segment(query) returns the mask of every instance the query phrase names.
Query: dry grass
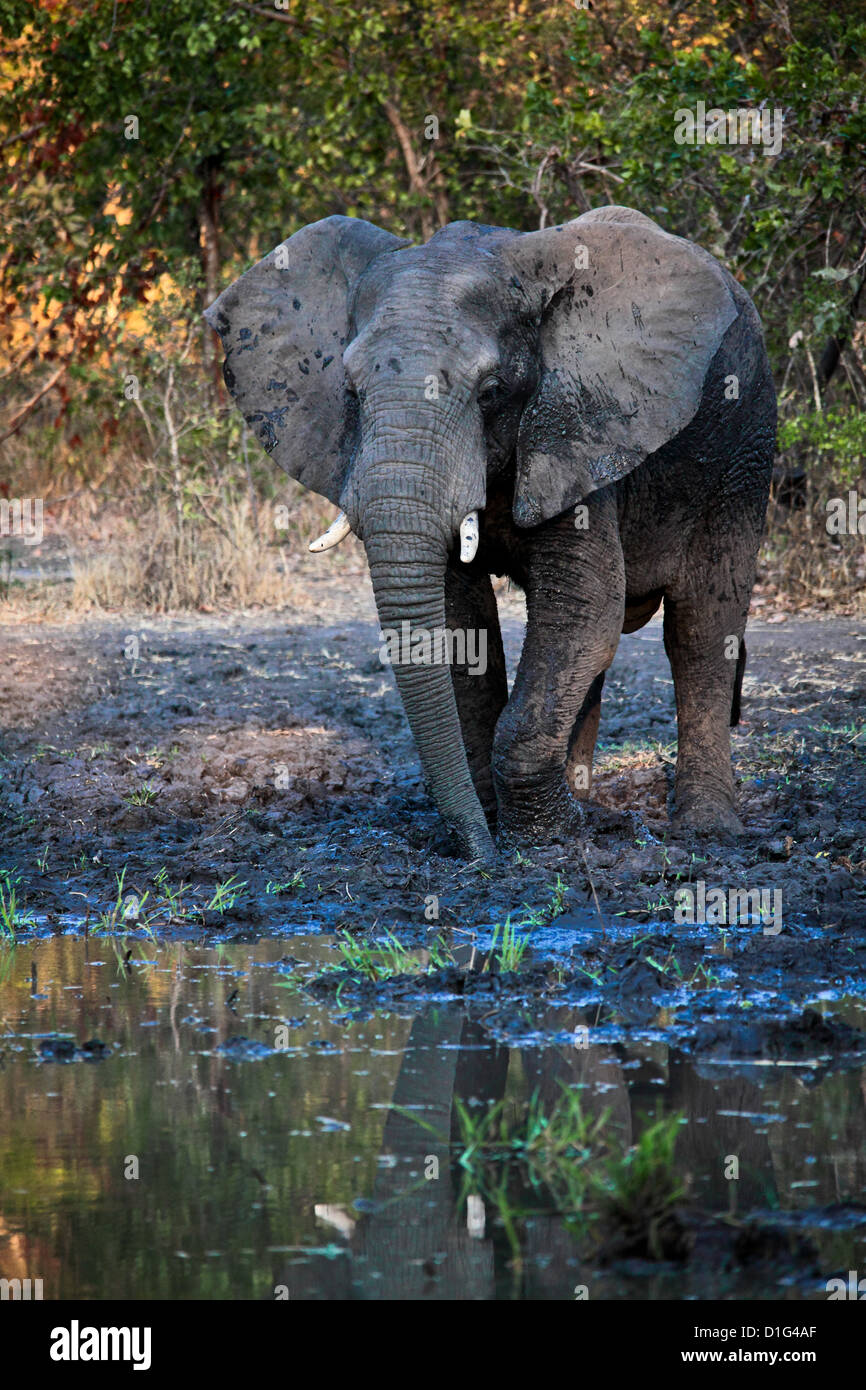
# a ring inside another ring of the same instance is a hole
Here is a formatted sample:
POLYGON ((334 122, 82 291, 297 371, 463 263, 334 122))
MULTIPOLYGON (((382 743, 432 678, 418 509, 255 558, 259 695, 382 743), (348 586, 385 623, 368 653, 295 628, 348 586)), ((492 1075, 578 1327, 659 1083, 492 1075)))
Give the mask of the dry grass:
POLYGON ((0 464, 0 479, 9 495, 44 499, 44 542, 26 549, 21 542, 6 542, 29 567, 42 567, 53 577, 9 586, 0 566, 0 598, 7 617, 19 615, 57 617, 65 613, 130 610, 160 613, 183 610, 212 611, 256 606, 281 607, 297 598, 296 556, 333 521, 334 507, 272 469, 266 487, 248 472, 229 465, 200 471, 181 492, 171 488, 149 460, 127 448, 116 448, 102 458, 97 455, 84 476, 67 464, 19 440, 14 452, 6 445, 0 464))
MULTIPOLYGON (((287 602, 288 576, 281 546, 264 542, 252 519, 249 503, 244 499, 224 510, 218 524, 198 521, 179 526, 173 512, 165 506, 153 507, 130 525, 127 538, 105 550, 79 550, 73 560, 73 580, 70 601, 75 612, 90 609, 113 610, 132 608, 161 613, 180 609, 215 610, 226 606, 277 605, 287 602)), ((260 527, 271 520, 263 508, 259 514, 260 527)))
MULTIPOLYGON (((166 466, 163 452, 150 450, 148 440, 128 432, 107 442, 97 435, 71 449, 54 429, 42 429, 0 446, 0 494, 44 499, 45 543, 28 552, 25 560, 42 565, 56 577, 4 587, 3 551, 7 547, 0 541, 0 598, 6 619, 42 616, 56 618, 84 611, 209 611, 256 606, 279 607, 299 600, 301 586, 295 579, 298 555, 333 520, 334 507, 279 474, 251 445, 249 455, 227 436, 192 443, 176 469, 166 466)), ((866 534, 828 535, 825 524, 827 498, 845 491, 821 456, 807 459, 809 480, 804 507, 794 511, 771 501, 756 590, 762 601, 780 609, 816 608, 846 613, 866 612, 866 534)), ((348 544, 328 557, 329 570, 357 560, 357 547, 348 544)), ((864 495, 863 477, 853 484, 864 495)))
POLYGON ((771 503, 759 569, 762 593, 783 606, 794 608, 810 607, 855 614, 866 612, 866 534, 828 535, 825 524, 826 510, 820 499, 808 495, 805 509, 791 510, 771 503))
POLYGON ((199 514, 179 521, 174 509, 162 502, 130 521, 105 546, 79 546, 73 557, 70 605, 74 611, 135 609, 160 613, 188 609, 208 612, 232 607, 281 606, 292 600, 295 587, 293 554, 307 545, 332 519, 333 507, 307 495, 295 499, 287 527, 279 528, 279 504, 258 498, 254 505, 247 494, 228 500, 210 515, 199 514))

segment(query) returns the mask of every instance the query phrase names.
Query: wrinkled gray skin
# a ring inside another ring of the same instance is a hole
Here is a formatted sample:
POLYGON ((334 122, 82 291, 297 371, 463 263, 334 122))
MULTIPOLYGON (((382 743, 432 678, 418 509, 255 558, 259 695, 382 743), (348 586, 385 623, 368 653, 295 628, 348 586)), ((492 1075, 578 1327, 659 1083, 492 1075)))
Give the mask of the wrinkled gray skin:
POLYGON ((302 229, 225 291, 206 314, 224 341, 226 383, 269 454, 293 476, 343 509, 365 545, 382 628, 487 629, 488 667, 484 677, 441 664, 395 666, 396 679, 433 797, 470 857, 490 858, 496 831, 505 844, 573 833, 582 822, 576 798, 587 797, 603 680, 621 634, 643 625, 664 599, 664 639, 674 678, 678 720, 675 819, 685 827, 724 834, 737 831, 728 725, 737 722, 745 649, 742 642, 767 500, 775 435, 775 397, 757 314, 747 294, 712 257, 631 209, 600 208, 560 227, 524 234, 464 222, 449 225, 416 248, 363 221, 335 216, 302 229), (491 574, 507 574, 526 590, 529 626, 510 701, 491 574), (477 508, 481 543, 471 564, 459 561, 460 521, 477 508))

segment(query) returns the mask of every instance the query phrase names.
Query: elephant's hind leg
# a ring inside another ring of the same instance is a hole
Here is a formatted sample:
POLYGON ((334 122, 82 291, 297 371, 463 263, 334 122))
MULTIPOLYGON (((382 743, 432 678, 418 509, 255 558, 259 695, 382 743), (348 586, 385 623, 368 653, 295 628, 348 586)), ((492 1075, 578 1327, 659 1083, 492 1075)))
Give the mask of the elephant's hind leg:
POLYGON ((466 655, 466 661, 452 661, 451 671, 464 745, 474 786, 491 829, 495 829, 497 803, 491 766, 491 756, 496 725, 508 697, 506 667, 496 600, 490 576, 477 564, 468 565, 452 561, 446 570, 445 585, 446 624, 458 639, 455 647, 466 655))
MULTIPOLYGON (((745 661, 743 640, 752 585, 753 555, 744 555, 742 529, 734 544, 708 532, 697 538, 691 559, 688 587, 665 597, 664 640, 673 675, 677 712, 678 737, 674 821, 681 828, 725 834, 742 832, 742 825, 736 813, 731 758, 730 726, 739 718, 739 695, 745 661)), ((757 550, 757 535, 751 538, 757 550)))

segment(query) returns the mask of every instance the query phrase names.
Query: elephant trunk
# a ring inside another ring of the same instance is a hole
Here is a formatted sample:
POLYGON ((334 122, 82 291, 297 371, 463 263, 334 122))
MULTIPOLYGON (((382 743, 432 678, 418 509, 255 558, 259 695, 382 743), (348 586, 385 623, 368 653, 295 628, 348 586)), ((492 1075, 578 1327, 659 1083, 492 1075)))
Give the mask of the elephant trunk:
POLYGON ((456 832, 470 858, 489 860, 495 850, 484 812, 473 785, 462 736, 451 673, 446 659, 444 577, 451 540, 438 511, 427 505, 423 487, 406 488, 405 464, 398 475, 389 470, 390 483, 383 484, 383 490, 369 486, 362 513, 363 534, 383 638, 389 644, 397 685, 430 790, 444 821, 456 832), (396 476, 403 480, 397 496, 396 476))

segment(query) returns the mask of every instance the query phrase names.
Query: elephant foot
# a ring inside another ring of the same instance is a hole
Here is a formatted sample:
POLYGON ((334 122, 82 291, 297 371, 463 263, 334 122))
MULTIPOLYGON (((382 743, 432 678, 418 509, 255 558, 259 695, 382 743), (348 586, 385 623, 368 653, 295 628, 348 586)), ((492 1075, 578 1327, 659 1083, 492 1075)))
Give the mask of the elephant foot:
POLYGON ((732 841, 745 833, 745 827, 729 801, 712 800, 707 797, 692 796, 678 800, 672 819, 672 829, 679 834, 696 834, 713 837, 725 841, 732 841))
POLYGON ((499 806, 497 845, 500 849, 511 850, 549 843, 582 844, 608 834, 658 844, 657 838, 648 828, 639 812, 613 810, 587 799, 577 800, 566 791, 540 813, 520 813, 516 808, 499 806))
POLYGON ((552 787, 548 786, 529 795, 524 792, 519 798, 500 790, 497 821, 497 846, 509 851, 561 841, 567 841, 582 837, 585 829, 584 807, 571 796, 565 783, 561 782, 552 787))

